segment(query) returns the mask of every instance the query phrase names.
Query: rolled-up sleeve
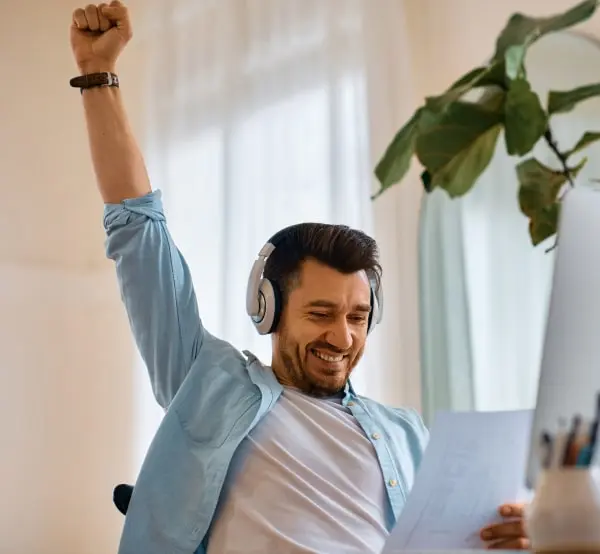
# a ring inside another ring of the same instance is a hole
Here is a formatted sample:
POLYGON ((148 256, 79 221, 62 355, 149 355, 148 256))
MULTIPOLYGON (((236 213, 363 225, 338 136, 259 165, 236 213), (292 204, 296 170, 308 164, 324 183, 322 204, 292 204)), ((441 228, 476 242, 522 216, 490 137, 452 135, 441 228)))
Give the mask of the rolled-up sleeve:
POLYGON ((204 333, 199 314, 190 271, 182 255, 175 245, 167 227, 162 205, 160 191, 155 191, 143 197, 125 200, 119 204, 109 204, 105 205, 104 226, 107 234, 106 247, 107 256, 115 262, 121 295, 138 348, 147 367, 156 399, 163 408, 167 408, 183 382, 202 345, 204 333))

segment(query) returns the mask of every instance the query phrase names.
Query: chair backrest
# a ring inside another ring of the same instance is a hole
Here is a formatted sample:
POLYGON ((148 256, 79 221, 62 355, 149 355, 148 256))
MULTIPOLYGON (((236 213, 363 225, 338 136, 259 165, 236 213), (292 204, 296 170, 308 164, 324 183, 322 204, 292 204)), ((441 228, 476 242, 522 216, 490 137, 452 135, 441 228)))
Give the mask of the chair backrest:
POLYGON ((113 491, 113 502, 119 511, 124 515, 126 515, 131 498, 133 493, 134 488, 132 485, 122 484, 118 484, 113 491))

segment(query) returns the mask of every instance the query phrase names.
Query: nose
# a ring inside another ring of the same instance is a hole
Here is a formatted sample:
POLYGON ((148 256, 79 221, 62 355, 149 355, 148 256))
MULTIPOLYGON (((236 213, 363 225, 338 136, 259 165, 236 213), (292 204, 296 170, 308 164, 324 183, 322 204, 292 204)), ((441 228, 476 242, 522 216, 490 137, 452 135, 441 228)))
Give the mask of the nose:
POLYGON ((345 351, 350 349, 353 343, 353 338, 350 327, 345 317, 343 318, 339 318, 328 328, 326 339, 328 343, 342 351, 345 351))

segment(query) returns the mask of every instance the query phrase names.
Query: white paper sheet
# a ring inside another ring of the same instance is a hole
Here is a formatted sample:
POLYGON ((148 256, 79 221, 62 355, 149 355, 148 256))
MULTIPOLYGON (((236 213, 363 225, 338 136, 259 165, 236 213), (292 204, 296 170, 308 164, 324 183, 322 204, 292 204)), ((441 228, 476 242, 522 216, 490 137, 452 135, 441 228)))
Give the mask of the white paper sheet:
POLYGON ((432 426, 430 442, 405 507, 381 554, 393 554, 407 550, 430 549, 476 549, 485 546, 478 535, 482 527, 499 520, 497 509, 503 503, 524 500, 527 494, 523 486, 533 411, 511 411, 507 412, 483 412, 439 413, 432 426))

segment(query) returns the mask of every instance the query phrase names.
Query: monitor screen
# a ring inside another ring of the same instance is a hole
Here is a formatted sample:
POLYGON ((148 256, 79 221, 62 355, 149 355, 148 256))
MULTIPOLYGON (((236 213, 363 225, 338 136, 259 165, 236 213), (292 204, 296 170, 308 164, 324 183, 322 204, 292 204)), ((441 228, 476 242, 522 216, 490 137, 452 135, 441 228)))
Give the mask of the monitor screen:
POLYGON ((561 419, 569 423, 576 414, 590 421, 595 415, 597 394, 600 389, 600 190, 584 187, 576 187, 567 191, 563 202, 559 224, 558 241, 552 287, 538 388, 537 401, 533 421, 525 485, 529 488, 534 488, 537 475, 540 468, 540 448, 542 433, 546 431, 553 433, 558 430, 561 419))

